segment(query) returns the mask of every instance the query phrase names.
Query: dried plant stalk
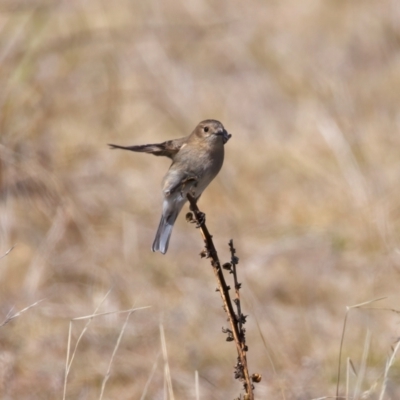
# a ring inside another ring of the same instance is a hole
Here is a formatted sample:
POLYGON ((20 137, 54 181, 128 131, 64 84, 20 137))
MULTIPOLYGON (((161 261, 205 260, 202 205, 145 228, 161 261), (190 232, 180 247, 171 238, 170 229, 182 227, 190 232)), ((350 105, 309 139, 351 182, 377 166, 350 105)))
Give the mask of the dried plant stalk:
POLYGON ((258 378, 255 380, 249 375, 246 353, 248 349, 245 339, 245 330, 243 327, 246 321, 246 317, 241 312, 240 297, 239 292, 241 285, 237 279, 236 266, 239 260, 235 255, 235 251, 232 239, 229 243, 229 247, 231 252, 231 262, 221 265, 219 258, 210 234, 205 224, 205 214, 200 211, 194 198, 188 193, 188 199, 190 203, 190 208, 193 213, 187 213, 187 220, 190 222, 196 222, 205 243, 205 248, 200 255, 210 259, 212 267, 218 283, 218 287, 230 325, 230 329, 223 329, 223 332, 228 334, 227 341, 234 341, 236 345, 238 355, 238 359, 235 368, 235 378, 243 382, 245 393, 245 399, 253 400, 254 396, 253 392, 254 388, 252 381, 259 382, 261 375, 253 374, 258 378), (235 313, 231 298, 229 292, 230 288, 227 284, 223 273, 223 269, 229 270, 233 274, 236 297, 234 301, 237 309, 237 313, 235 313))

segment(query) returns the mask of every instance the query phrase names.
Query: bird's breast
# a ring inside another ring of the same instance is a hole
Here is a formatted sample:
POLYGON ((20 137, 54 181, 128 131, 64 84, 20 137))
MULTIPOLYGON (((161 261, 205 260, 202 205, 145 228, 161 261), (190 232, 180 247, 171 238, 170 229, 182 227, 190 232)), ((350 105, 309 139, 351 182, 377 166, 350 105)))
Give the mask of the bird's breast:
POLYGON ((224 149, 221 142, 221 146, 207 146, 203 144, 185 144, 176 155, 170 169, 164 179, 163 190, 165 195, 174 192, 183 188, 190 189, 198 197, 216 176, 220 170, 222 166, 224 158, 224 149), (190 178, 190 184, 188 180, 190 178))

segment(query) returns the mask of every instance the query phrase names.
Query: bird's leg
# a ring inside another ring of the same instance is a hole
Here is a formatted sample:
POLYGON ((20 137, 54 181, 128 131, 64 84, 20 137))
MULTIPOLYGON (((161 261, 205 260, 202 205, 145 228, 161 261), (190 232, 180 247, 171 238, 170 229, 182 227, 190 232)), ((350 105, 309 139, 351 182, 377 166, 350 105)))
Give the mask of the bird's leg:
MULTIPOLYGON (((196 220, 193 220, 189 222, 194 223, 197 221, 196 228, 198 228, 202 227, 205 223, 206 218, 205 217, 205 213, 202 212, 197 209, 195 209, 192 207, 192 203, 191 202, 189 207, 191 211, 195 214, 196 220)), ((192 192, 187 195, 190 196, 194 202, 196 204, 200 196, 199 196, 196 198, 194 193, 192 192)))
MULTIPOLYGON (((194 220, 191 216, 189 219, 187 214, 187 220, 191 223, 196 223, 196 228, 200 228, 205 222, 205 214, 197 209, 197 210, 192 207, 192 200, 196 204, 200 196, 196 197, 195 188, 197 187, 198 179, 196 176, 189 176, 180 182, 182 183, 181 193, 182 197, 185 186, 191 182, 191 186, 186 195, 192 199, 189 206, 190 210, 194 213, 196 218, 194 220)), ((192 213, 187 213, 190 214, 192 213)))
POLYGON ((187 176, 180 182, 181 188, 180 190, 181 192, 182 197, 186 197, 186 194, 184 193, 186 186, 190 184, 191 186, 188 191, 192 197, 194 197, 194 193, 193 189, 197 186, 198 181, 198 177, 196 176, 187 176))
MULTIPOLYGON (((186 176, 181 179, 170 186, 167 185, 167 189, 164 190, 164 194, 165 196, 169 196, 173 193, 179 192, 183 199, 186 197, 185 189, 189 182, 197 182, 194 184, 192 184, 192 187, 196 187, 198 179, 197 177, 193 176, 186 176)), ((188 192, 189 192, 191 188, 187 191, 188 192)))
POLYGON ((197 218, 198 224, 197 222, 196 228, 198 228, 202 227, 205 223, 206 218, 205 217, 205 213, 204 213, 200 211, 199 211, 196 216, 197 218))

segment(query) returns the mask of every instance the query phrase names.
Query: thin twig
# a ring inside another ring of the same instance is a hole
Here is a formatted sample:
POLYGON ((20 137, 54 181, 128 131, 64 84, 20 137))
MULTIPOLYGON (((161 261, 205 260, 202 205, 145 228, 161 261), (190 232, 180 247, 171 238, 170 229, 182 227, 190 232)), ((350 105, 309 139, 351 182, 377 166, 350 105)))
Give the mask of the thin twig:
POLYGON ((28 306, 14 314, 10 316, 7 316, 4 321, 0 324, 0 328, 1 327, 7 324, 12 320, 18 317, 23 313, 27 311, 31 308, 35 306, 45 300, 46 299, 42 299, 28 306))
POLYGON ((66 364, 64 380, 63 400, 65 400, 66 396, 67 386, 67 381, 70 370, 74 359, 77 352, 78 346, 81 340, 88 329, 90 324, 94 318, 111 314, 115 314, 128 313, 126 320, 122 328, 109 363, 107 372, 103 380, 101 389, 100 398, 101 399, 104 393, 105 386, 110 374, 111 366, 114 358, 117 351, 128 321, 131 314, 139 310, 145 309, 151 307, 149 306, 134 308, 127 310, 110 312, 98 313, 97 312, 108 296, 111 293, 112 287, 105 295, 96 308, 93 314, 91 315, 81 317, 77 317, 70 320, 69 327, 67 347, 66 364), (75 346, 71 356, 71 347, 72 325, 74 321, 78 321, 81 320, 86 320, 86 323, 79 336, 75 344, 75 346))
POLYGON ((400 347, 400 340, 398 340, 395 347, 392 352, 391 356, 387 362, 385 368, 384 376, 382 384, 382 388, 380 393, 379 400, 383 400, 387 385, 388 381, 388 373, 394 361, 396 355, 400 347))
POLYGON ((199 383, 199 377, 197 369, 195 372, 195 392, 196 400, 200 400, 200 396, 199 383))
POLYGON ((79 317, 73 318, 72 321, 77 321, 82 320, 91 319, 95 317, 103 316, 112 314, 117 315, 115 314, 130 313, 140 310, 149 308, 152 306, 142 306, 144 307, 132 308, 127 310, 115 311, 106 312, 79 317))
POLYGON ((233 245, 233 240, 231 239, 229 243, 229 246, 231 254, 231 268, 230 273, 233 274, 235 290, 236 297, 234 301, 236 305, 237 309, 238 322, 239 332, 244 341, 244 333, 243 324, 245 321, 246 316, 242 316, 241 310, 240 295, 240 291, 241 285, 238 281, 236 267, 240 259, 235 255, 236 251, 233 245))
MULTIPOLYGON (((247 349, 242 325, 245 320, 241 313, 235 314, 229 292, 230 288, 225 281, 221 264, 211 236, 205 224, 205 214, 201 212, 197 206, 196 199, 189 194, 187 196, 190 203, 190 208, 194 215, 198 227, 205 243, 205 250, 200 255, 211 259, 211 264, 218 283, 218 287, 224 307, 227 314, 231 330, 223 329, 223 332, 228 333, 228 341, 234 340, 236 345, 238 356, 238 362, 235 368, 235 378, 244 381, 244 387, 246 394, 246 399, 250 400, 254 399, 252 379, 249 374, 246 353, 247 349)), ((239 290, 240 286, 235 277, 235 290, 239 290)), ((234 267, 228 263, 223 266, 230 270, 234 267)), ((231 252, 233 259, 234 257, 233 243, 231 252)), ((190 214, 188 214, 187 219, 192 223, 190 214)), ((236 257, 233 264, 237 264, 236 257)), ((240 301, 236 304, 240 306, 240 301)))
POLYGON ((168 391, 168 396, 169 400, 174 400, 174 395, 173 391, 171 375, 170 370, 168 359, 168 355, 167 350, 165 337, 164 328, 162 324, 161 323, 159 327, 160 331, 161 345, 164 363, 164 379, 166 387, 168 391))
POLYGON ((362 308, 366 308, 364 306, 368 305, 375 302, 385 299, 387 298, 385 297, 381 297, 376 299, 375 299, 361 303, 352 306, 348 306, 346 312, 344 320, 342 332, 339 352, 338 363, 337 384, 336 387, 336 397, 339 398, 340 375, 341 373, 341 365, 342 351, 344 342, 344 338, 347 324, 347 320, 349 313, 352 309, 362 308))
POLYGON ((346 392, 345 396, 346 400, 349 400, 349 390, 350 372, 351 365, 350 363, 350 359, 348 356, 347 360, 346 371, 346 392))
POLYGON ((144 400, 146 397, 148 388, 150 384, 156 370, 158 364, 158 360, 160 356, 160 352, 159 352, 156 357, 155 362, 154 360, 153 366, 148 379, 144 387, 143 392, 141 396, 140 400, 144 400))
POLYGON ((0 260, 5 257, 14 249, 15 245, 14 245, 4 253, 0 258, 0 260))
POLYGON ((367 359, 369 353, 369 349, 371 340, 371 334, 370 330, 367 330, 367 333, 364 345, 363 355, 362 356, 359 372, 357 378, 355 387, 353 397, 354 400, 358 400, 360 398, 361 386, 362 385, 365 374, 366 369, 367 359))
POLYGON ((126 317, 126 318, 121 330, 116 343, 111 357, 109 363, 108 368, 103 380, 99 400, 103 399, 104 392, 106 384, 110 376, 111 372, 111 367, 117 351, 119 347, 124 333, 130 317, 131 315, 135 310, 136 309, 131 309, 131 310, 126 317))
MULTIPOLYGON (((66 362, 66 366, 64 380, 63 400, 65 400, 66 396, 67 385, 67 381, 69 373, 71 367, 79 344, 84 335, 93 319, 91 317, 86 323, 79 336, 76 342, 74 350, 73 350, 71 358, 70 357, 72 329, 72 325, 73 321, 72 319, 70 320, 68 338, 67 349, 66 362)), ((98 305, 93 313, 96 313, 111 292, 113 288, 110 288, 98 305)))

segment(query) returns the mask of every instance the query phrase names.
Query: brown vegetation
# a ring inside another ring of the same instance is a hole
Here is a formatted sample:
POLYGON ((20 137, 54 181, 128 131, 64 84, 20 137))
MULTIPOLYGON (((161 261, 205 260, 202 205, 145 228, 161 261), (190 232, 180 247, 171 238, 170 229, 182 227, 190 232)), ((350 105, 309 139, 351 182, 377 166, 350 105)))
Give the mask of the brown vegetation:
MULTIPOLYGON (((0 323, 40 300, 44 299, 0 328, 0 397, 16 399, 62 399, 69 323, 74 318, 99 313, 151 306, 133 313, 126 324, 104 388, 104 399, 141 399, 163 399, 165 391, 174 393, 176 399, 195 399, 195 374, 197 370, 201 399, 231 399, 238 394, 238 383, 232 378, 236 354, 220 330, 225 320, 209 263, 198 256, 203 244, 197 232, 179 216, 166 256, 150 252, 161 209, 160 183, 170 161, 145 155, 109 151, 106 143, 133 144, 157 142, 188 134, 200 120, 218 118, 233 136, 227 144, 224 168, 199 201, 222 260, 231 258, 225 243, 233 237, 240 259, 239 269, 243 312, 249 315, 246 326, 249 369, 264 376, 256 389, 256 399, 308 399, 335 395, 339 346, 346 307, 380 297, 388 297, 368 307, 400 309, 400 112, 400 5, 395 1, 215 1, 2 0, 0 8, 0 256, 15 244, 13 251, 0 260, 0 323)), ((399 315, 391 311, 354 309, 349 313, 343 349, 342 395, 345 389, 346 360, 349 356, 359 374, 367 331, 372 334, 360 392, 370 390, 368 399, 379 399, 385 363, 399 334, 399 315)), ((98 399, 127 314, 109 314, 92 319, 78 346, 67 380, 66 399, 98 399)), ((398 361, 390 368, 386 399, 400 398, 398 361)), ((71 346, 75 344, 87 320, 72 323, 71 346)), ((350 373, 350 390, 357 388, 356 378, 350 373)))

